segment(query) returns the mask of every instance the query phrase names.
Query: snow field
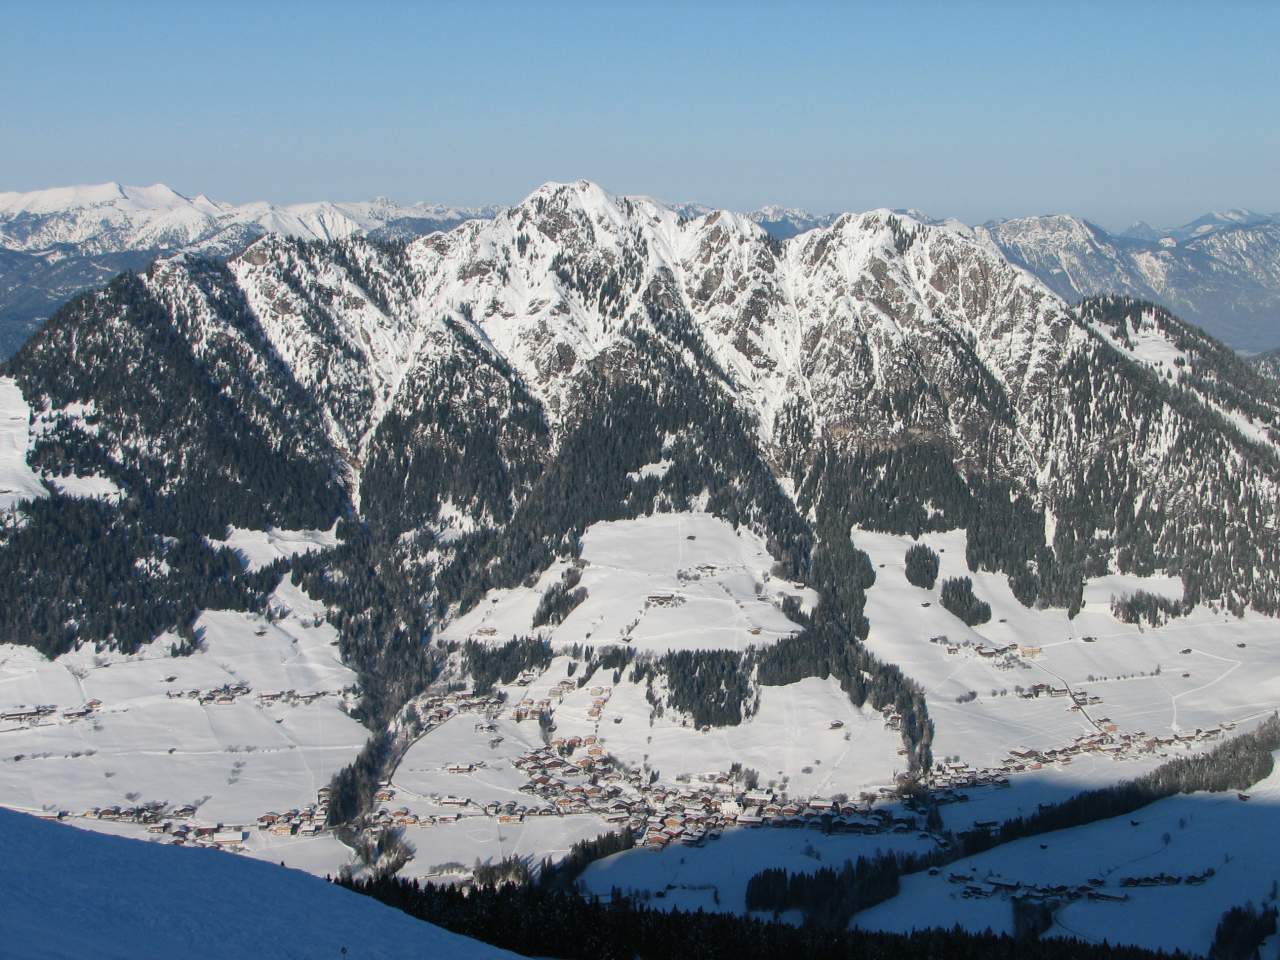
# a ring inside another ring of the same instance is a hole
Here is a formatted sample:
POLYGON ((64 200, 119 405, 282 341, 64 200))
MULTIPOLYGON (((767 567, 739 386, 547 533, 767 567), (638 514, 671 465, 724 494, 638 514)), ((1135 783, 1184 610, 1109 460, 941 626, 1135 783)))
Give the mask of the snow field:
POLYGON ((335 630, 327 624, 313 625, 322 608, 285 580, 271 599, 274 609, 290 612, 274 623, 254 615, 223 611, 205 611, 195 624, 204 648, 189 657, 168 656, 175 637, 163 635, 134 655, 96 654, 86 647, 48 662, 28 647, 0 646, 0 713, 50 704, 56 710, 34 722, 0 721, 0 803, 28 810, 65 810, 77 815, 93 807, 161 802, 174 805, 199 804, 199 822, 251 823, 268 810, 285 810, 315 801, 317 790, 364 745, 368 732, 341 709, 357 678, 338 659, 335 630), (243 682, 250 690, 230 696, 230 702, 199 702, 189 691, 209 692, 243 682), (314 699, 267 701, 258 696, 291 690, 314 699), (62 711, 79 709, 93 699, 102 703, 83 717, 65 718, 62 711))
POLYGON ((327 531, 317 530, 282 530, 274 528, 263 531, 231 527, 224 539, 207 541, 214 549, 229 548, 237 554, 248 571, 253 572, 269 565, 277 560, 320 549, 332 548, 339 545, 335 527, 327 531))
POLYGON ((866 836, 843 834, 824 835, 814 830, 764 827, 740 828, 726 830, 719 839, 694 848, 674 844, 660 851, 636 849, 616 854, 589 865, 580 880, 587 893, 607 898, 615 886, 625 893, 649 894, 648 905, 656 908, 744 913, 746 886, 751 877, 766 868, 783 867, 792 872, 811 872, 826 867, 839 868, 846 860, 891 851, 923 853, 935 848, 932 840, 922 839, 915 833, 866 836))
MULTIPOLYGON (((1252 613, 1238 619, 1201 607, 1158 628, 1121 623, 1110 612, 1110 597, 1140 589, 1175 597, 1182 593, 1177 580, 1113 575, 1088 585, 1083 609, 1073 620, 1061 609, 1027 609, 1014 598, 1003 575, 969 571, 964 558, 964 531, 925 535, 921 540, 940 554, 939 582, 932 591, 914 587, 905 580, 903 558, 911 538, 854 530, 854 544, 870 554, 878 580, 867 593, 868 649, 923 685, 935 727, 934 758, 957 756, 977 767, 997 766, 1013 748, 1061 748, 1078 736, 1097 733, 1111 721, 1119 734, 1144 732, 1165 737, 1229 723, 1247 724, 1270 712, 1280 700, 1280 622, 1252 613), (941 580, 953 576, 971 576, 976 596, 992 605, 992 620, 971 629, 939 605, 938 596, 941 580), (1021 699, 1015 689, 1043 683, 1102 698, 1074 712, 1070 696, 1021 699), (976 648, 1004 648, 1015 643, 1031 650, 1016 657, 981 657, 976 648), (978 696, 970 702, 955 702, 972 691, 978 696)), ((1127 764, 1108 760, 1082 766, 1115 770, 1114 780, 1133 775, 1127 764)), ((1083 758, 1073 761, 1071 777, 1083 758)))
POLYGON ((0 510, 8 510, 20 501, 45 496, 47 491, 38 477, 27 464, 26 457, 29 441, 30 410, 15 380, 0 376, 0 510))
MULTIPOLYGON (((786 788, 792 796, 824 796, 842 792, 852 795, 894 783, 894 773, 907 769, 905 759, 897 755, 902 742, 898 733, 885 727, 882 718, 871 709, 856 709, 834 679, 808 678, 786 686, 760 688, 760 711, 738 725, 700 731, 671 708, 649 722, 650 707, 643 687, 628 681, 616 684, 597 722, 585 712, 591 701, 588 688, 572 691, 555 711, 556 736, 599 734, 607 751, 627 764, 658 770, 663 782, 673 782, 678 776, 727 771, 734 761, 759 772, 761 784, 786 781, 786 788), (832 730, 832 722, 843 724, 832 730)), ((547 675, 557 676, 554 662, 547 675)))
POLYGON ((668 513, 628 520, 593 524, 582 537, 582 586, 588 597, 560 624, 534 628, 532 618, 544 591, 559 580, 567 565, 560 563, 548 570, 534 587, 492 591, 484 602, 440 631, 444 640, 508 640, 514 635, 542 634, 557 646, 576 643, 599 645, 626 642, 641 652, 695 649, 741 649, 768 644, 799 630, 778 608, 783 596, 798 596, 806 608, 816 601, 815 593, 769 575, 774 562, 761 539, 744 528, 736 531, 724 521, 705 513, 668 513))
POLYGON ((471 960, 512 957, 516 955, 455 934, 301 872, 211 850, 176 848, 99 835, 0 809, 0 861, 22 868, 0 871, 0 954, 32 960, 72 960, 89 956, 110 960, 158 960, 173 957, 206 958, 240 957, 279 958, 357 956, 371 960, 443 957, 471 960))
POLYGON ((963 884, 947 882, 950 874, 970 875, 979 885, 990 878, 1028 884, 1080 886, 1095 878, 1104 880, 1099 892, 1130 898, 1124 902, 1101 902, 1081 899, 1066 903, 1056 914, 1056 925, 1046 934, 1135 944, 1158 949, 1206 952, 1223 911, 1251 900, 1257 905, 1269 899, 1280 852, 1280 831, 1274 829, 1280 806, 1280 770, 1249 790, 1247 803, 1234 793, 1185 795, 1163 800, 1127 816, 1017 841, 944 867, 936 877, 921 873, 905 877, 898 897, 858 915, 854 924, 868 929, 906 931, 917 928, 959 926, 976 931, 1012 932, 1012 915, 1008 896, 963 898, 963 884), (1181 884, 1145 887, 1122 887, 1120 879, 1163 875, 1183 877, 1181 884), (1201 884, 1187 884, 1185 877, 1202 874, 1209 867, 1215 872, 1201 884))

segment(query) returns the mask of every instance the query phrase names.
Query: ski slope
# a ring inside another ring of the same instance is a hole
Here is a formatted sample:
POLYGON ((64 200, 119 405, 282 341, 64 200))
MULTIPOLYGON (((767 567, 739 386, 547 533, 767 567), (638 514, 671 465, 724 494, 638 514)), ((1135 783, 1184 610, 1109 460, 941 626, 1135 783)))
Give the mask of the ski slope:
POLYGON ((432 957, 471 960, 517 956, 418 920, 392 908, 300 872, 211 850, 180 849, 96 834, 0 809, 0 860, 13 868, 0 871, 0 955, 28 960, 154 960, 227 957, 281 958, 350 956, 375 960, 432 957))

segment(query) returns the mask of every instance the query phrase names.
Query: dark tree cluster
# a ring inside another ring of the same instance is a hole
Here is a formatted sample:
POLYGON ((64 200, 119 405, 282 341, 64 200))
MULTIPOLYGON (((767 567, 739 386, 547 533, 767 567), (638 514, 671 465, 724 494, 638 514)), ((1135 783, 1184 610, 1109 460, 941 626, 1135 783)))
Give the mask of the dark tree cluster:
POLYGON ((1146 622, 1153 626, 1159 626, 1171 619, 1190 613, 1190 606, 1182 599, 1175 600, 1164 596, 1141 590, 1137 590, 1128 595, 1113 597, 1111 608, 1113 615, 1122 622, 1134 624, 1146 622))
POLYGON ((712 650, 693 651, 673 651, 662 656, 654 665, 654 669, 665 677, 667 689, 666 704, 689 715, 696 727, 711 726, 716 727, 737 725, 752 714, 754 706, 750 659, 734 651, 712 650))
POLYGON ((581 569, 577 566, 571 566, 565 572, 561 579, 553 584, 546 590, 535 611, 531 625, 535 627, 551 624, 555 625, 563 622, 570 613, 587 598, 587 588, 578 586, 581 579, 581 569))
POLYGON ((1275 905, 1259 908, 1248 902, 1243 906, 1232 907, 1223 914, 1215 931, 1208 955, 1211 960, 1257 960, 1262 943, 1277 932, 1277 909, 1275 905))
POLYGON ((388 760, 393 754, 394 739, 390 733, 384 730, 373 735, 366 743, 354 761, 334 774, 329 783, 331 791, 327 823, 334 826, 348 824, 372 808, 373 798, 388 760))
POLYGON ((770 868, 753 875, 748 882, 745 908, 749 911, 766 911, 778 914, 795 909, 802 912, 807 923, 835 930, 845 930, 856 913, 898 895, 902 864, 894 854, 880 854, 873 857, 860 856, 856 861, 846 860, 840 868, 825 867, 810 873, 789 873, 785 868, 770 868))
POLYGON ((934 586, 938 574, 940 558, 934 551, 924 544, 915 544, 907 550, 905 557, 905 577, 914 586, 930 589, 934 586))
POLYGON ((1083 792, 1059 803, 1043 807, 1035 813, 1006 821, 994 832, 975 831, 963 837, 963 856, 1021 838, 1130 814, 1156 801, 1182 793, 1242 791, 1272 774, 1274 752, 1280 749, 1280 716, 1273 714, 1253 731, 1231 738, 1206 753, 1172 759, 1139 778, 1083 792))
POLYGON ((594 839, 586 839, 576 842, 559 862, 545 857, 537 874, 538 885, 548 890, 575 891, 577 879, 591 863, 620 852, 634 848, 635 838, 630 828, 600 835, 594 839))
POLYGON ((286 569, 282 563, 248 574, 234 552, 212 549, 201 536, 166 537, 150 523, 151 517, 128 503, 120 507, 102 501, 56 495, 28 503, 21 521, 0 526, 0 642, 29 644, 52 658, 86 642, 132 653, 164 630, 187 631, 200 609, 259 609, 286 569))
POLYGON ((991 617, 990 605, 974 596, 972 580, 969 576, 944 579, 939 596, 941 605, 968 625, 973 626, 988 622, 991 617))
POLYGON ((462 648, 464 668, 471 675, 476 691, 489 691, 496 683, 511 684, 526 670, 544 671, 551 662, 553 655, 550 642, 539 638, 519 637, 498 646, 475 641, 467 641, 462 648))

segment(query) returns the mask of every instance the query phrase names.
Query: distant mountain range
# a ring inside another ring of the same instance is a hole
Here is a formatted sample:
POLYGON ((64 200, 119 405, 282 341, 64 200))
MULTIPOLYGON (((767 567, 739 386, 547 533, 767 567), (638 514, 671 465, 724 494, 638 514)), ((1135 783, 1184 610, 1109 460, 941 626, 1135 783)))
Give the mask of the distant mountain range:
MULTIPOLYGON (((99 285, 123 270, 140 270, 159 255, 179 251, 215 256, 230 256, 267 232, 308 240, 335 240, 360 235, 376 239, 408 239, 451 228, 467 220, 494 218, 501 206, 457 207, 433 203, 398 204, 384 198, 358 202, 323 201, 286 205, 258 202, 236 205, 201 196, 187 197, 162 184, 141 188, 110 183, 21 193, 0 193, 0 358, 10 355, 58 305, 80 290, 99 285)), ((1026 268, 1068 302, 1095 295, 1119 294, 1158 302, 1241 351, 1254 352, 1280 347, 1280 215, 1232 210, 1207 214, 1178 228, 1160 230, 1140 221, 1118 235, 1076 216, 1063 214, 990 221, 975 230, 1014 264, 1026 268)), ((839 215, 768 205, 745 216, 779 241, 832 225, 839 215)), ((695 203, 662 205, 688 220, 708 215, 714 208, 695 203)), ((900 211, 921 222, 942 223, 913 210, 900 211)))
POLYGON ((978 228, 1010 261, 1031 271, 1059 295, 1072 301, 1091 295, 1118 294, 1156 301, 1239 350, 1255 352, 1280 346, 1280 215, 1235 210, 1208 214, 1178 228, 1161 232, 1141 222, 1118 235, 1080 218, 1066 214, 995 221, 978 228))

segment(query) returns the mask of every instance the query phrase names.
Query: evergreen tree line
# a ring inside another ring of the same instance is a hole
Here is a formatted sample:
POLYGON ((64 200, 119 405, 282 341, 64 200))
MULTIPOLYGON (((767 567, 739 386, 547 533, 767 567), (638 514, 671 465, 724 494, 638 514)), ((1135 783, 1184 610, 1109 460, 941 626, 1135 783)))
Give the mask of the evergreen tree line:
POLYGON ((288 567, 281 561, 249 574, 231 549, 214 549, 200 536, 167 537, 152 524, 152 517, 129 501, 119 506, 99 500, 53 495, 25 504, 21 518, 15 514, 0 526, 0 641, 33 646, 48 658, 63 654, 86 642, 133 653, 165 629, 186 632, 201 609, 259 610, 288 567))
POLYGON ((592 862, 635 847, 635 836, 628 827, 622 830, 603 834, 593 839, 585 839, 574 843, 567 854, 557 862, 545 857, 538 872, 537 882, 543 889, 571 892, 575 891, 577 879, 592 862))
POLYGON ((463 666, 472 678, 476 692, 488 692, 496 683, 511 684, 526 670, 544 671, 549 665, 553 656, 550 642, 540 638, 518 637, 499 645, 495 645, 469 640, 462 647, 463 666))
POLYGON ((349 824, 372 808, 372 798, 377 789, 387 762, 394 752, 394 737, 388 730, 382 730, 372 735, 351 764, 339 770, 331 779, 329 785, 331 792, 329 802, 328 823, 334 827, 349 824))
POLYGON ((957 854, 965 856, 1022 838, 1130 814, 1154 802, 1183 793, 1204 792, 1242 791, 1269 776, 1273 769, 1273 753, 1280 749, 1280 715, 1274 714, 1252 731, 1227 740, 1206 753, 1171 759, 1152 771, 1135 779, 1083 792, 1059 803, 1040 808, 1036 813, 1008 820, 992 832, 974 831, 961 838, 957 854))
POLYGON ((568 568, 559 581, 555 582, 546 590, 535 611, 532 622, 533 627, 562 623, 571 612, 587 598, 587 588, 577 586, 581 580, 581 568, 575 565, 568 568))
POLYGON ((1158 626, 1170 619, 1185 615, 1190 612, 1190 607, 1182 599, 1176 600, 1160 595, 1141 590, 1137 590, 1128 595, 1113 597, 1111 607, 1113 615, 1122 622, 1136 624, 1144 621, 1153 626, 1158 626))
POLYGON ((802 911, 806 923, 837 930, 847 929, 850 921, 856 913, 898 895, 902 867, 896 854, 881 854, 872 857, 860 856, 856 861, 846 860, 840 868, 824 867, 810 873, 790 873, 784 868, 769 868, 753 875, 748 882, 745 903, 747 911, 769 911, 778 914, 794 909, 802 911))
POLYGON ((667 691, 666 705, 688 714, 696 727, 736 726, 753 713, 755 700, 751 658, 736 651, 714 650, 671 651, 656 659, 648 658, 636 662, 631 675, 632 682, 643 682, 646 676, 662 675, 665 679, 667 691))
POLYGON ((1170 955, 1130 947, 1057 939, 1026 943, 1008 936, 935 929, 905 935, 760 921, 729 913, 652 909, 615 890, 607 903, 535 884, 464 889, 397 878, 338 880, 341 885, 448 930, 530 956, 551 956, 572 960, 684 960, 690 956, 710 960, 775 960, 779 957, 803 957, 807 960, 1036 960, 1142 960, 1170 955))
POLYGON ((1208 955, 1211 960, 1257 960, 1262 943, 1277 932, 1277 909, 1275 905, 1259 908, 1248 902, 1243 906, 1232 907, 1225 912, 1217 925, 1208 955))

